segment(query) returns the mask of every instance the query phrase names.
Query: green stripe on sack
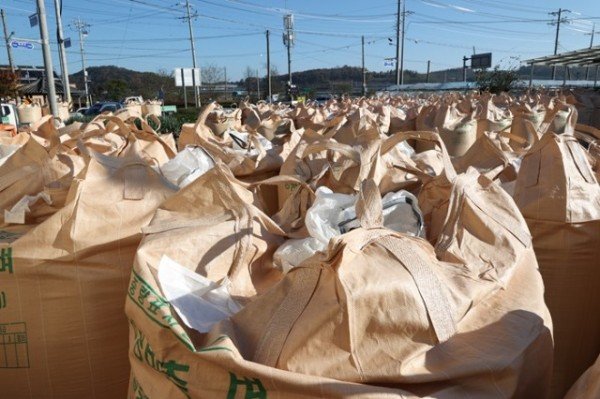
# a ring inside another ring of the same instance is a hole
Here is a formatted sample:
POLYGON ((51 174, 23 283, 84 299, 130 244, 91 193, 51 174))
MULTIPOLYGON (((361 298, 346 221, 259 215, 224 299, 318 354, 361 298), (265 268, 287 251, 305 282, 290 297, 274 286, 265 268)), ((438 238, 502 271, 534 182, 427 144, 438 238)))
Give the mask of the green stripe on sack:
POLYGON ((215 347, 210 346, 215 344, 228 337, 225 335, 220 336, 207 347, 196 351, 196 350, 190 338, 173 316, 169 314, 160 317, 159 310, 167 306, 171 312, 170 303, 136 272, 132 269, 132 276, 128 290, 128 298, 145 313, 148 318, 158 325, 163 328, 169 329, 175 336, 179 340, 189 349, 194 352, 205 352, 219 350, 232 351, 228 348, 219 346, 215 347), (178 327, 177 331, 172 327, 178 327))
POLYGON ((174 335, 179 340, 191 351, 196 351, 188 335, 183 330, 175 318, 171 315, 167 314, 160 316, 159 312, 163 307, 168 307, 170 313, 170 305, 168 301, 154 290, 139 274, 132 270, 132 276, 128 290, 128 298, 144 312, 147 317, 161 327, 171 330, 174 335), (175 331, 172 327, 179 327, 179 331, 175 331))

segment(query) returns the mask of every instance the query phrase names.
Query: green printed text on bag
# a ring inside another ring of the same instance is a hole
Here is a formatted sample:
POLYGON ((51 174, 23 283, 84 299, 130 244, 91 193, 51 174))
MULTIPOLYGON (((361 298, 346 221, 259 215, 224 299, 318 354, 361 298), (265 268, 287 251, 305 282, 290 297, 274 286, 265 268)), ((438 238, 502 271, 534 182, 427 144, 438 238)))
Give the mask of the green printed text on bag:
POLYGON ((229 372, 230 378, 230 384, 228 392, 227 399, 235 399, 239 388, 244 386, 245 392, 244 399, 267 399, 267 392, 260 380, 257 378, 238 378, 234 373, 229 372))

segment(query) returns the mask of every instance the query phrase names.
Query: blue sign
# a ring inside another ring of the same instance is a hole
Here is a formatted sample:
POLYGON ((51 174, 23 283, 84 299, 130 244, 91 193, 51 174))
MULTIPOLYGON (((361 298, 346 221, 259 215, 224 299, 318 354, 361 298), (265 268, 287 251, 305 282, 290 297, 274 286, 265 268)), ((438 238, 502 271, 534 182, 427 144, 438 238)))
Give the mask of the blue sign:
POLYGON ((37 13, 29 16, 30 26, 30 27, 34 27, 38 25, 39 21, 38 15, 37 13))
POLYGON ((11 47, 16 49, 21 48, 27 49, 30 50, 34 49, 34 44, 30 42, 26 41, 18 40, 12 40, 10 43, 11 47))

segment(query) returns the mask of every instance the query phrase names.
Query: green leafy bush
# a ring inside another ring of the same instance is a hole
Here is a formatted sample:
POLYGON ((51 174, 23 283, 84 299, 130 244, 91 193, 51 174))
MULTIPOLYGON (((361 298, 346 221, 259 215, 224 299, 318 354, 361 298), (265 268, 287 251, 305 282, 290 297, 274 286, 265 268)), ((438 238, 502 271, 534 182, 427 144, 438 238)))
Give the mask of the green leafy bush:
POLYGON ((492 93, 497 94, 504 92, 508 92, 515 87, 516 82, 520 79, 517 70, 513 69, 502 70, 496 65, 492 71, 480 71, 475 73, 476 83, 481 91, 488 91, 492 93))

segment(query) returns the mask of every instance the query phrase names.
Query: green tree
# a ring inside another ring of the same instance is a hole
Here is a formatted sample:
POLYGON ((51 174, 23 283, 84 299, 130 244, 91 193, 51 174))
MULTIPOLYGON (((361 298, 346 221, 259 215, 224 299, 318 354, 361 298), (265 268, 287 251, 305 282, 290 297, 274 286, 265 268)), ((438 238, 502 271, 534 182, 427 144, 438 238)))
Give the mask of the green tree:
POLYGON ((105 86, 107 98, 114 100, 119 100, 125 97, 128 93, 129 88, 127 83, 120 79, 112 79, 107 81, 105 86))
POLYGON ((18 82, 18 74, 14 73, 9 70, 0 70, 0 97, 13 97, 16 93, 18 82))
POLYGON ((514 86, 519 79, 518 71, 514 69, 501 70, 497 64, 492 71, 482 71, 476 72, 475 77, 478 88, 482 91, 488 91, 492 93, 497 94, 504 92, 509 92, 514 86))

